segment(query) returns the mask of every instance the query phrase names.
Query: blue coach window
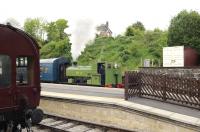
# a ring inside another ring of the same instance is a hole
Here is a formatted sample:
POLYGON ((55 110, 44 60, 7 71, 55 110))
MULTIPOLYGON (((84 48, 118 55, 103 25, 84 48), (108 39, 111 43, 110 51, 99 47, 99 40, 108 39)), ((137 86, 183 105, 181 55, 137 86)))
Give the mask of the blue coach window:
POLYGON ((43 73, 43 68, 44 67, 40 66, 40 73, 43 73))
POLYGON ((8 87, 11 83, 11 60, 9 56, 5 55, 0 55, 0 87, 8 87))
POLYGON ((48 73, 48 67, 45 67, 44 69, 44 73, 48 73))

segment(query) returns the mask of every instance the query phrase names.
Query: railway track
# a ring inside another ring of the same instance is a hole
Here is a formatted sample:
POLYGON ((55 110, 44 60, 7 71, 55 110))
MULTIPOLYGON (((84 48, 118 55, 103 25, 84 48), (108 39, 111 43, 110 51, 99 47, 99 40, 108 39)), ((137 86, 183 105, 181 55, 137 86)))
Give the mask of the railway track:
POLYGON ((97 124, 81 121, 79 121, 71 119, 67 119, 60 116, 55 115, 45 114, 45 117, 41 123, 37 125, 37 131, 40 130, 42 132, 43 129, 43 131, 54 132, 129 132, 131 131, 120 129, 121 128, 117 128, 110 126, 105 126, 97 124))

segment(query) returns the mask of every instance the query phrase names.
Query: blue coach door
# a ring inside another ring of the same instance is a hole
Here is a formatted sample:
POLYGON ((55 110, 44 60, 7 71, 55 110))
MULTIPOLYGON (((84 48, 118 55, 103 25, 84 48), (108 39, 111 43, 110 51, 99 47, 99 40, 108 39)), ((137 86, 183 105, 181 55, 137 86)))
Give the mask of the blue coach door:
POLYGON ((59 65, 59 81, 62 82, 66 81, 66 64, 63 64, 59 65))

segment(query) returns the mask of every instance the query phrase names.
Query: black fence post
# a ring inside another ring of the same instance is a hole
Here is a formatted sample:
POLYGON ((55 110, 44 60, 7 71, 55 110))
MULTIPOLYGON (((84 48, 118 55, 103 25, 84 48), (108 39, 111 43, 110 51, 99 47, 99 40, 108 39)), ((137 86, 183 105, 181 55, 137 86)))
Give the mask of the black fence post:
POLYGON ((138 96, 141 97, 142 87, 142 73, 138 72, 137 75, 138 73, 137 80, 137 84, 138 92, 138 96))
POLYGON ((167 87, 166 89, 167 84, 166 86, 167 80, 167 76, 165 75, 164 74, 163 79, 164 84, 162 88, 163 94, 163 100, 165 103, 166 99, 166 93, 167 87))
POLYGON ((128 72, 125 72, 125 100, 128 100, 128 95, 129 97, 128 92, 129 87, 127 86, 129 86, 128 82, 129 84, 128 78, 129 80, 128 76, 128 72))
POLYGON ((198 102, 199 100, 198 108, 200 111, 200 80, 198 80, 198 102))

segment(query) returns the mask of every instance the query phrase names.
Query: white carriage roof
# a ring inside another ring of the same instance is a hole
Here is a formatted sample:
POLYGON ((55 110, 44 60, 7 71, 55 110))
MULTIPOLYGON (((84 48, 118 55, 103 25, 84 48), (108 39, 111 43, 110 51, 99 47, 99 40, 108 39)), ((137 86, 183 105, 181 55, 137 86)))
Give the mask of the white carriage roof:
POLYGON ((52 63, 57 59, 59 58, 51 58, 49 59, 40 59, 40 63, 52 63))

